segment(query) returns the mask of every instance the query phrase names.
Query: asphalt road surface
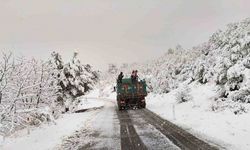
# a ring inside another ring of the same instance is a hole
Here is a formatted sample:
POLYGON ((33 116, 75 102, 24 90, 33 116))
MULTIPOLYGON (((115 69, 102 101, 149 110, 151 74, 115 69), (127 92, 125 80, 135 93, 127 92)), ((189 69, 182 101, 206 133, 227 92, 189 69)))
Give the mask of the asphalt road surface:
POLYGON ((150 111, 146 109, 126 110, 121 111, 117 110, 116 103, 107 100, 105 105, 102 109, 96 110, 96 115, 94 118, 90 118, 88 122, 84 125, 82 129, 78 131, 72 136, 65 139, 60 149, 79 150, 95 149, 112 150, 147 150, 145 149, 154 150, 177 150, 181 149, 188 150, 214 150, 219 149, 199 139, 168 121, 164 120, 155 114, 150 111))

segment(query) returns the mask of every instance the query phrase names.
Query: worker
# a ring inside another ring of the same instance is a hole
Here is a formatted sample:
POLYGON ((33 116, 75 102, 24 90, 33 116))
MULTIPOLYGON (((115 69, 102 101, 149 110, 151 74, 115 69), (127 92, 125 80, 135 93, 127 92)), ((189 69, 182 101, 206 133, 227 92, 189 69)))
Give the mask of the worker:
POLYGON ((134 80, 135 72, 133 69, 131 76, 131 80, 133 81, 134 80))
POLYGON ((138 72, 137 70, 133 70, 132 73, 131 77, 132 83, 135 83, 138 79, 137 71, 138 72))
POLYGON ((117 82, 120 83, 122 83, 123 76, 124 78, 123 72, 119 72, 121 73, 119 74, 117 82))
POLYGON ((134 75, 135 81, 138 81, 138 70, 135 70, 135 77, 134 75))

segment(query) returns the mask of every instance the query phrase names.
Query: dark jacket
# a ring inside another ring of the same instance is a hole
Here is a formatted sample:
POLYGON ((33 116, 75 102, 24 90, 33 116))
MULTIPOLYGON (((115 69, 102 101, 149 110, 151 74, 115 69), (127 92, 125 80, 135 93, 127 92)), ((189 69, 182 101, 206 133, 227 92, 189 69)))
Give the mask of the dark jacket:
POLYGON ((124 76, 121 72, 118 77, 118 83, 121 83, 124 76))

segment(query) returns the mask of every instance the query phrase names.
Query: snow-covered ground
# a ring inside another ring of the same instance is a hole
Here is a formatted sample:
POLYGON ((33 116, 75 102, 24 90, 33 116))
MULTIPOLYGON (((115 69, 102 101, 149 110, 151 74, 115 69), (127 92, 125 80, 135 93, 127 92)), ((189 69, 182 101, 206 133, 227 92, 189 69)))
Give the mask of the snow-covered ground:
POLYGON ((213 98, 216 96, 215 86, 211 84, 201 85, 196 84, 192 84, 191 87, 191 93, 190 93, 193 98, 191 101, 183 103, 177 104, 176 101, 176 95, 177 89, 171 92, 163 95, 151 94, 146 98, 147 102, 147 108, 152 111, 164 118, 171 121, 189 131, 197 136, 202 138, 213 144, 218 144, 227 149, 238 150, 243 150, 250 149, 250 144, 249 140, 250 134, 250 113, 245 113, 237 115, 228 110, 217 112, 212 111, 212 106, 214 102, 213 98))
POLYGON ((61 150, 68 149, 66 150, 88 149, 106 149, 119 150, 121 145, 120 140, 120 127, 118 117, 116 113, 116 106, 115 99, 111 100, 112 99, 104 99, 102 98, 98 100, 101 101, 105 102, 105 106, 101 109, 100 110, 101 112, 92 117, 91 121, 89 121, 68 138, 64 139, 63 143, 59 149, 61 150))
POLYGON ((99 108, 103 106, 104 106, 104 102, 99 100, 100 99, 98 99, 83 97, 80 103, 77 108, 77 110, 85 110, 99 108))
MULTIPOLYGON (((14 150, 18 149, 27 150, 44 150, 53 149, 60 145, 63 139, 68 136, 72 135, 76 130, 78 130, 84 126, 100 112, 100 110, 96 110, 92 111, 88 111, 83 113, 74 114, 76 113, 70 114, 65 114, 58 119, 53 123, 47 124, 45 124, 37 128, 25 129, 17 132, 13 135, 4 139, 3 137, 1 138, 0 149, 7 150, 14 150)), ((89 109, 94 108, 101 107, 105 104, 104 103, 100 101, 88 99, 83 98, 81 103, 80 104, 79 109, 89 109)))
MULTIPOLYGON (((250 149, 250 143, 248 139, 250 136, 250 120, 249 122, 250 114, 248 113, 244 113, 236 115, 230 109, 226 108, 225 110, 217 111, 213 111, 213 107, 215 103, 214 98, 218 96, 218 92, 216 87, 213 83, 201 84, 196 82, 189 85, 190 90, 191 88, 190 94, 192 98, 189 102, 181 103, 176 103, 176 94, 179 89, 174 90, 167 94, 156 94, 150 93, 146 98, 147 104, 147 108, 152 111, 164 118, 178 125, 188 131, 214 145, 218 145, 222 148, 236 150, 243 150, 250 149)), ((114 100, 116 97, 116 93, 112 91, 112 86, 108 86, 101 91, 97 90, 94 91, 88 96, 93 98, 99 94, 98 98, 106 100, 114 100)))
MULTIPOLYGON (((236 150, 243 150, 250 149, 250 143, 248 139, 250 136, 250 120, 249 122, 250 114, 248 113, 244 113, 236 115, 229 109, 218 111, 213 111, 214 99, 218 93, 214 84, 206 84, 204 85, 193 83, 189 86, 191 90, 190 93, 192 100, 182 103, 176 103, 176 94, 179 89, 174 90, 167 94, 155 94, 151 93, 146 97, 147 104, 147 108, 164 118, 178 125, 188 131, 214 145, 218 145, 222 148, 236 150)), ((8 150, 23 149, 28 150, 39 149, 44 150, 57 148, 62 144, 62 140, 69 136, 74 135, 75 131, 80 131, 83 127, 91 126, 91 128, 104 128, 101 130, 106 130, 106 128, 113 128, 112 125, 106 123, 105 126, 98 124, 93 124, 94 120, 101 120, 98 113, 103 110, 96 110, 92 111, 76 114, 65 114, 54 122, 56 123, 45 124, 38 128, 34 128, 29 131, 27 129, 19 131, 10 137, 1 140, 0 149, 8 150)), ((110 86, 102 90, 95 90, 83 97, 78 109, 89 109, 98 107, 102 107, 106 103, 114 103, 105 109, 105 112, 113 112, 112 110, 116 106, 115 101, 116 95, 111 86, 110 86)), ((101 139, 92 139, 96 141, 101 141, 101 139)))

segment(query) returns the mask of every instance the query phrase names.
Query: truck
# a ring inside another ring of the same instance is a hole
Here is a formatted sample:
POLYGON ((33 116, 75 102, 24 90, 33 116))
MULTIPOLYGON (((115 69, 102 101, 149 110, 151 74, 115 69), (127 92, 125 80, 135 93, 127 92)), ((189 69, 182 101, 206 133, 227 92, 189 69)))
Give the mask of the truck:
POLYGON ((120 110, 132 108, 139 108, 137 109, 145 108, 146 106, 145 98, 147 95, 146 86, 147 88, 146 81, 144 80, 137 81, 139 80, 134 81, 130 78, 125 78, 120 81, 122 82, 117 82, 116 88, 117 96, 117 101, 118 109, 120 110))

